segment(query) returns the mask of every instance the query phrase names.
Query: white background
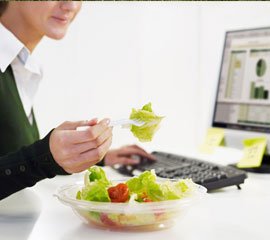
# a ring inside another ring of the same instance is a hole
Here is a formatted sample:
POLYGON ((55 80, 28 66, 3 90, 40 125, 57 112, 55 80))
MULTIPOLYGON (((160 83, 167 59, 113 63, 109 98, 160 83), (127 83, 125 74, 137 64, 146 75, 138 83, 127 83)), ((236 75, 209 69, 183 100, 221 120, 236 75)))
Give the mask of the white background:
POLYGON ((139 108, 151 100, 154 111, 158 114, 166 116, 160 129, 151 143, 140 144, 128 130, 114 129, 113 148, 126 144, 136 143, 149 150, 158 150, 177 151, 198 146, 210 124, 224 41, 225 31, 232 30, 270 26, 270 3, 258 2, 220 2, 216 3, 178 2, 84 2, 82 9, 77 18, 71 26, 67 35, 63 40, 59 41, 44 39, 35 52, 43 66, 44 76, 36 99, 35 110, 40 131, 42 136, 65 120, 76 120, 107 117, 115 119, 128 117, 132 108, 139 108))

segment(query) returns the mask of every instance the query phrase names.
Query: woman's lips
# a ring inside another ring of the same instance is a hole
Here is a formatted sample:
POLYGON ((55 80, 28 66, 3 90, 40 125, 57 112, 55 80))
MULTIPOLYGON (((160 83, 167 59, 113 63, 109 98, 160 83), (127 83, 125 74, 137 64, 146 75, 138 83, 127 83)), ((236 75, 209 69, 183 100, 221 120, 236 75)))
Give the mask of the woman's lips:
POLYGON ((56 16, 52 17, 53 19, 59 23, 64 24, 68 23, 69 21, 69 19, 68 18, 54 17, 56 16))

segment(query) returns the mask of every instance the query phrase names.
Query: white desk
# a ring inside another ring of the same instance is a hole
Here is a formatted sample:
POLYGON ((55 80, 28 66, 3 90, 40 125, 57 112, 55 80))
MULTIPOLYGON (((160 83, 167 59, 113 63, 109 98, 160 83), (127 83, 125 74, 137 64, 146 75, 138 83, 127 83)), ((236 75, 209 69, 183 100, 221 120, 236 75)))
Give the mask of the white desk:
MULTIPOLYGON (((79 240, 89 239, 102 240, 107 239, 114 240, 136 240, 141 239, 145 240, 149 239, 162 240, 166 239, 171 240, 235 240, 266 240, 270 240, 270 233, 268 229, 270 226, 270 175, 252 174, 248 174, 248 178, 242 186, 242 190, 238 190, 235 186, 224 188, 212 193, 201 203, 193 208, 181 219, 172 228, 160 231, 150 232, 119 232, 96 229, 83 224, 70 208, 59 202, 57 198, 52 196, 56 188, 64 184, 71 183, 75 181, 82 180, 82 174, 70 176, 59 176, 53 179, 43 181, 37 184, 31 191, 36 193, 41 200, 40 215, 34 226, 34 221, 34 216, 32 220, 33 228, 29 236, 30 228, 31 218, 25 220, 14 217, 15 221, 8 219, 5 225, 0 220, 0 226, 5 226, 4 236, 1 229, 0 239, 11 240, 9 239, 48 240, 79 240), (26 229, 23 233, 21 229, 26 229)), ((110 178, 118 175, 111 169, 106 167, 106 171, 110 178)))

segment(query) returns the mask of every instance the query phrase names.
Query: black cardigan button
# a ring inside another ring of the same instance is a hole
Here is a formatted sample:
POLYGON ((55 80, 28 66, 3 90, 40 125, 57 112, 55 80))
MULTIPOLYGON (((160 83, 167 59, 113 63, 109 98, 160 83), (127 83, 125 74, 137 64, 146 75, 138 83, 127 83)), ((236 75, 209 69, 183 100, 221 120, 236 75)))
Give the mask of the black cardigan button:
POLYGON ((19 168, 21 172, 25 172, 26 169, 24 165, 21 165, 19 168))
POLYGON ((6 169, 5 172, 5 174, 9 176, 10 174, 11 176, 11 170, 10 169, 6 169))

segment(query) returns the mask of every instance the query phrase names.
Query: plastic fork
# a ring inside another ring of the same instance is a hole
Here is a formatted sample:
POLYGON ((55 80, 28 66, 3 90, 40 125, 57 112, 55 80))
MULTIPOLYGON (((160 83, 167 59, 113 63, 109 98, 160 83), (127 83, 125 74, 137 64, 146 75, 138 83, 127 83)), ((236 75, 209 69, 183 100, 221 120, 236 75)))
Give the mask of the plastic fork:
POLYGON ((131 126, 132 125, 138 126, 139 127, 145 124, 145 122, 143 121, 138 120, 124 119, 120 119, 118 120, 114 120, 110 122, 110 126, 114 127, 117 126, 121 126, 122 128, 126 128, 131 126))
MULTIPOLYGON (((109 126, 113 127, 120 126, 123 128, 129 128, 131 125, 140 126, 144 125, 146 123, 143 121, 138 120, 124 119, 120 119, 118 120, 114 120, 110 121, 110 122, 109 126)), ((75 130, 82 131, 83 131, 89 128, 88 126, 81 126, 83 127, 79 127, 75 130)))

